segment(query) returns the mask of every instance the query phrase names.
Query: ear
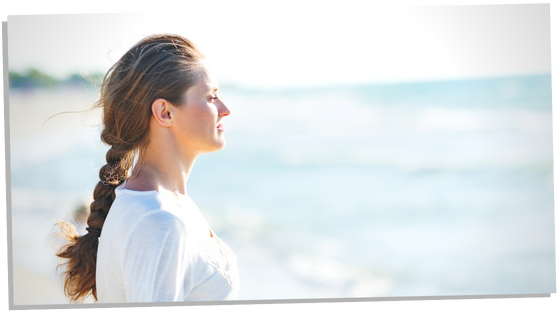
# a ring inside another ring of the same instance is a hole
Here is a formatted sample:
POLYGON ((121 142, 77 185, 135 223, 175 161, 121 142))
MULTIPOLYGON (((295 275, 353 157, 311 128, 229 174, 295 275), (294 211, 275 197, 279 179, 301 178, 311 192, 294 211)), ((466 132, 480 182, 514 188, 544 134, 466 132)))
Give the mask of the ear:
POLYGON ((168 127, 172 125, 171 106, 173 105, 166 100, 161 98, 157 98, 152 104, 152 115, 156 122, 164 127, 168 127))

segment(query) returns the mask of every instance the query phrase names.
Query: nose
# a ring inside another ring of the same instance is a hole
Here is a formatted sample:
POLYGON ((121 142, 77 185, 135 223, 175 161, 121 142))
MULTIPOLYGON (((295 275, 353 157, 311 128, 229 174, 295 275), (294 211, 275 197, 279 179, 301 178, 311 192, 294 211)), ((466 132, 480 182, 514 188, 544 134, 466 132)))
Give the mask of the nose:
POLYGON ((231 112, 230 111, 228 107, 220 100, 218 98, 218 114, 220 117, 229 116, 231 112))

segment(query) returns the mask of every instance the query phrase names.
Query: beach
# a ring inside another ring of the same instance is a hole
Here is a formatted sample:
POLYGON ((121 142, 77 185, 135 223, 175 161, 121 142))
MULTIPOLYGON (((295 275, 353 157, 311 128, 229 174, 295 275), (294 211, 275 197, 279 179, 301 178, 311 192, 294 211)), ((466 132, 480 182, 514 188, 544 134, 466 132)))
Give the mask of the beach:
MULTIPOLYGON (((224 87, 221 96, 233 113, 225 119, 227 144, 225 150, 199 157, 189 180, 189 193, 216 233, 237 253, 241 282, 240 300, 490 294, 524 294, 554 292, 554 247, 552 157, 552 129, 550 75, 456 81, 273 91, 224 87)), ((51 116, 60 112, 87 110, 95 100, 95 92, 84 88, 54 88, 10 91, 11 218, 15 304, 65 304, 60 282, 55 273, 57 261, 48 237, 56 218, 74 221, 75 209, 88 204, 107 149, 99 140, 99 112, 86 112, 51 116)))
POLYGON ((58 281, 41 273, 16 265, 13 268, 13 289, 14 305, 32 305, 55 304, 69 304, 69 299, 64 296, 61 285, 58 281))

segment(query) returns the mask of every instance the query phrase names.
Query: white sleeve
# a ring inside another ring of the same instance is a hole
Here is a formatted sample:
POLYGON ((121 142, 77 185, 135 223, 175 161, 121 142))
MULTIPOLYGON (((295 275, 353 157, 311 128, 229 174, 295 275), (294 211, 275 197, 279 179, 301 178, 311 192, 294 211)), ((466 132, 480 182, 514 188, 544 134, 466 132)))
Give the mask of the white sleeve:
POLYGON ((154 211, 141 218, 133 228, 126 242, 122 268, 127 302, 142 302, 175 301, 183 300, 188 290, 192 289, 192 281, 192 277, 185 277, 191 267, 187 258, 187 234, 184 224, 176 216, 164 211, 154 211))

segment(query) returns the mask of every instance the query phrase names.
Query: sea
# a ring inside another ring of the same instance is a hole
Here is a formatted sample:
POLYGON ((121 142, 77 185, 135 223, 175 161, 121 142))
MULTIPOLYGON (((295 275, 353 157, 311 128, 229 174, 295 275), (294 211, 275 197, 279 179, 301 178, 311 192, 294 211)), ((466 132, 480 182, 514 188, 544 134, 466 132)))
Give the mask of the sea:
MULTIPOLYGON (((326 86, 314 88, 254 89, 230 85, 220 86, 220 97, 232 112, 224 120, 227 145, 223 150, 198 157, 188 183, 188 191, 215 232, 237 255, 241 284, 239 300, 264 300, 516 294, 556 293, 555 266, 551 75, 539 75, 405 83, 326 86)), ((9 89, 10 214, 11 254, 13 266, 48 279, 58 289, 62 285, 56 270, 56 238, 50 237, 55 220, 75 220, 78 208, 88 205, 108 148, 100 142, 100 111, 89 109, 99 95, 93 87, 79 85, 68 87, 9 89)), ((21 276, 13 279, 22 303, 38 304, 67 303, 62 294, 29 293, 33 283, 26 283, 21 276)))

